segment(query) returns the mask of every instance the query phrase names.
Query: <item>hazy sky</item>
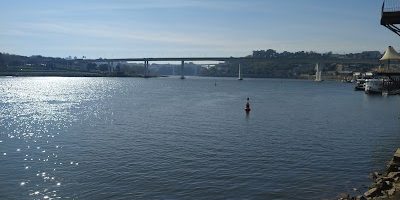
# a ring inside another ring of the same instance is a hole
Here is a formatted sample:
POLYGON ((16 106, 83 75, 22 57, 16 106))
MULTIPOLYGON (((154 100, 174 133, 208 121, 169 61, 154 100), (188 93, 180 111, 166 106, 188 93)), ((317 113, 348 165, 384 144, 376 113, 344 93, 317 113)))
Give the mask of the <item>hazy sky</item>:
POLYGON ((381 4, 381 0, 213 0, 0 0, 0 51, 14 54, 55 56, 62 57, 73 56, 93 58, 104 57, 110 58, 123 57, 160 57, 183 56, 242 56, 251 54, 252 50, 272 48, 281 51, 311 50, 321 52, 331 51, 341 53, 356 52, 366 50, 384 50, 386 46, 391 45, 400 49, 400 38, 379 24, 381 4))

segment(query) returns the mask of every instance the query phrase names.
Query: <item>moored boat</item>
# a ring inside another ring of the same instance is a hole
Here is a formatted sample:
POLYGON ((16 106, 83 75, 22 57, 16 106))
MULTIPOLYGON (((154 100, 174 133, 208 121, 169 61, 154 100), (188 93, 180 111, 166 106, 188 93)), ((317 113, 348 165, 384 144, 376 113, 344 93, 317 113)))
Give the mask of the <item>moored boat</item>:
POLYGON ((365 91, 365 80, 367 79, 357 79, 355 89, 357 91, 365 91))
POLYGON ((383 84, 384 80, 382 79, 366 79, 365 82, 365 93, 370 94, 382 94, 383 90, 383 84))

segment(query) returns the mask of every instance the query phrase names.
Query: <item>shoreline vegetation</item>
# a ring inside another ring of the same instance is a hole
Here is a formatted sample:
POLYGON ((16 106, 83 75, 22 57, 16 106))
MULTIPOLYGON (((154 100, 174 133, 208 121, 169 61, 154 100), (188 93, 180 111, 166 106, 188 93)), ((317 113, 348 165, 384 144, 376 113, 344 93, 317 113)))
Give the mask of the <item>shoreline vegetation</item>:
MULTIPOLYGON (((378 69, 381 64, 378 59, 383 55, 378 51, 366 51, 359 53, 342 54, 307 52, 303 51, 295 52, 278 52, 272 49, 255 51, 246 57, 259 58, 264 58, 264 61, 257 60, 237 61, 209 64, 196 64, 192 62, 185 62, 184 75, 189 76, 226 77, 237 77, 239 63, 241 64, 243 76, 249 78, 281 78, 304 79, 313 79, 315 72, 315 64, 321 62, 320 65, 323 69, 323 74, 324 79, 339 80, 349 79, 353 72, 365 72, 378 69)), ((115 62, 111 63, 106 60, 100 58, 95 61, 91 61, 85 60, 85 57, 79 58, 70 56, 66 58, 45 57, 39 55, 33 56, 29 56, 14 55, 6 53, 0 53, 0 76, 55 76, 78 77, 144 77, 144 63, 122 62, 115 62)), ((181 71, 180 64, 163 64, 151 63, 146 77, 156 77, 180 75, 181 71)))
POLYGON ((132 75, 128 76, 128 75, 108 74, 103 74, 91 72, 86 72, 66 71, 22 71, 20 72, 0 72, 0 77, 8 76, 17 77, 41 77, 39 76, 48 77, 142 77, 144 76, 136 75, 132 75))

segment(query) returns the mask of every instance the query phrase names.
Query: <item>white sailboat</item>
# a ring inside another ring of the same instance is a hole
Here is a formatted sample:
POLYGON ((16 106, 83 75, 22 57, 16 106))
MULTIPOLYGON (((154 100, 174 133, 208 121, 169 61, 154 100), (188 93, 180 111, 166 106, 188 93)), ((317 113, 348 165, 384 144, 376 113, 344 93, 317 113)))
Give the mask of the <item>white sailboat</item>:
POLYGON ((316 72, 315 76, 315 80, 316 82, 320 82, 323 81, 322 78, 322 72, 320 68, 319 63, 317 63, 315 67, 316 72))
POLYGON ((239 69, 238 76, 238 80, 243 80, 243 78, 241 72, 241 66, 239 63, 239 69))

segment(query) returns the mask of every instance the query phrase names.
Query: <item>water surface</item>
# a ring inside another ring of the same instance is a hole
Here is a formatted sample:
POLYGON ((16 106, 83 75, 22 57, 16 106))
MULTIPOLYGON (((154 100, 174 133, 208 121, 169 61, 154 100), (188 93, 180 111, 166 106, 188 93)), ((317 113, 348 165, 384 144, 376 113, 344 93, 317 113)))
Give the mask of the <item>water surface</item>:
POLYGON ((369 96, 353 90, 353 85, 334 82, 315 83, 311 81, 274 79, 248 79, 242 81, 226 78, 189 78, 185 80, 174 78, 144 79, 121 78, 0 78, 0 199, 211 199, 317 199, 334 198, 339 192, 351 192, 353 188, 365 189, 370 183, 367 175, 374 170, 382 170, 400 142, 400 97, 369 96), (248 117, 243 111, 246 97, 250 97, 252 111, 248 117))

